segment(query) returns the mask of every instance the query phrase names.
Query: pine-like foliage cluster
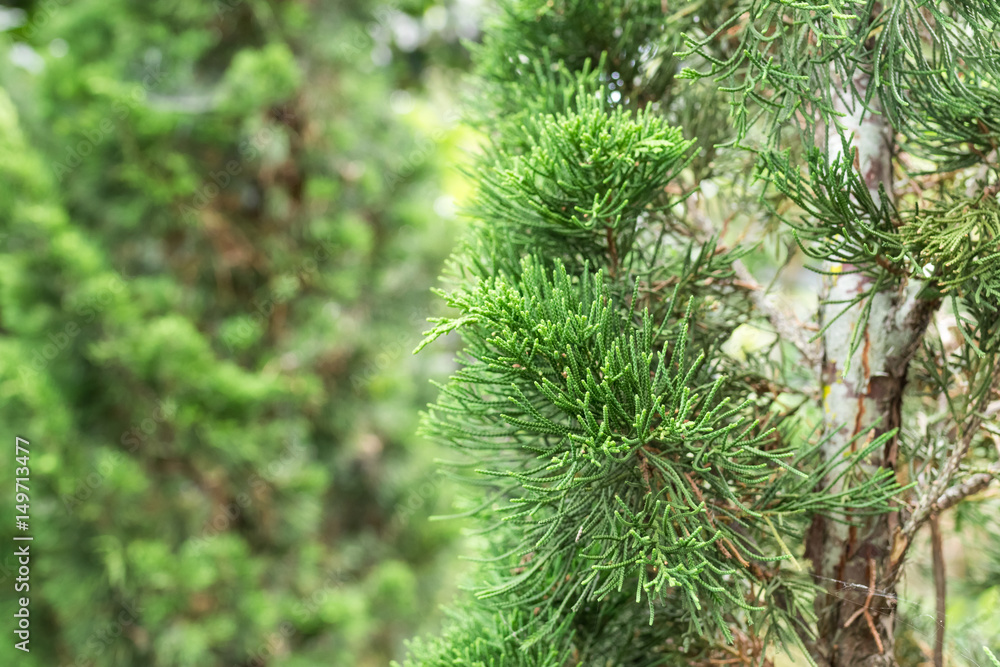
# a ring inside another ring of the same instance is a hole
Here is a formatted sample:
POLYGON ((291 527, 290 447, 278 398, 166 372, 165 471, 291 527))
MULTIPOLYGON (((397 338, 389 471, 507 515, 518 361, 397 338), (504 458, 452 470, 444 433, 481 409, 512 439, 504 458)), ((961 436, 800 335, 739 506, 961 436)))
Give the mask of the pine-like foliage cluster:
MULTIPOLYGON (((746 290, 732 270, 744 250, 725 248, 706 235, 685 206, 692 170, 708 170, 695 139, 717 139, 718 127, 699 137, 670 121, 692 117, 691 106, 718 99, 695 85, 687 98, 672 88, 680 33, 697 28, 693 10, 665 16, 661 2, 505 2, 476 53, 479 77, 472 121, 487 131, 487 144, 468 172, 478 185, 468 210, 472 237, 454 257, 443 296, 457 314, 438 320, 423 345, 453 331, 462 338, 460 366, 424 419, 426 433, 452 446, 461 456, 446 467, 472 489, 465 515, 477 518, 487 545, 475 594, 440 638, 414 641, 406 665, 684 665, 721 656, 720 647, 736 645, 763 660, 767 644, 798 645, 810 632, 814 587, 793 553, 815 514, 842 522, 885 511, 900 487, 891 472, 858 465, 896 434, 864 432, 831 458, 818 455, 827 437, 803 426, 790 409, 762 399, 757 389, 782 380, 765 363, 738 364, 719 349, 750 312, 746 290)), ((831 197, 812 205, 832 217, 860 208, 876 222, 885 211, 873 202, 831 197)), ((870 235, 857 239, 857 253, 871 245, 870 235)))
MULTIPOLYGON (((731 94, 735 132, 731 141, 757 154, 759 175, 795 204, 797 215, 786 217, 808 257, 847 265, 872 277, 871 286, 844 307, 863 306, 873 294, 901 286, 909 277, 923 286, 922 300, 944 299, 958 320, 963 337, 979 356, 1000 351, 1000 303, 997 291, 1000 260, 996 242, 997 145, 1000 138, 1000 66, 997 30, 1000 8, 996 2, 944 2, 894 1, 833 2, 822 5, 756 0, 739 4, 721 15, 713 32, 689 33, 682 56, 700 56, 703 67, 683 69, 682 78, 713 80, 731 94), (904 187, 872 197, 851 143, 850 116, 884 117, 907 177, 904 187), (720 58, 717 41, 721 35, 738 35, 738 45, 720 58)), ((857 350, 864 327, 858 327, 850 349, 857 350)))

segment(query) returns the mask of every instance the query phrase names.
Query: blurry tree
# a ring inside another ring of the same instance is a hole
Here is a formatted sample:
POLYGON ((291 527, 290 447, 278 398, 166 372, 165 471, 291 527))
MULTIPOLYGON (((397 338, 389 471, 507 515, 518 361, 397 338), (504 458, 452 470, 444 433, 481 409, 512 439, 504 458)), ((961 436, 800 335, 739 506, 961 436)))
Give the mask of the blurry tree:
MULTIPOLYGON (((0 105, 0 426, 31 441, 32 637, 30 656, 0 644, 0 665, 385 665, 404 637, 422 626, 441 579, 438 557, 454 535, 451 527, 412 521, 432 508, 441 486, 427 483, 429 455, 415 451, 415 405, 427 402, 426 377, 438 360, 409 361, 410 344, 429 308, 427 289, 450 248, 438 154, 454 141, 439 99, 429 104, 424 84, 440 65, 462 67, 466 57, 455 39, 469 29, 469 9, 412 2, 400 9, 369 2, 269 2, 258 0, 151 2, 81 0, 25 3, 4 12, 0 105)), ((10 554, 4 553, 4 600, 10 594, 10 554)), ((0 530, 8 544, 14 526, 0 530)))
MULTIPOLYGON (((443 635, 413 642, 408 665, 770 665, 782 647, 799 663, 832 667, 891 667, 916 644, 895 591, 918 531, 930 526, 938 609, 925 659, 944 665, 945 585, 940 516, 969 497, 978 501, 999 472, 995 416, 1000 407, 1000 209, 997 205, 1000 92, 1000 4, 992 2, 633 1, 503 0, 474 56, 478 73, 470 119, 490 137, 469 172, 477 188, 467 207, 473 222, 468 241, 454 256, 443 296, 456 312, 437 321, 424 344, 453 331, 463 339, 462 363, 424 420, 427 431, 465 455, 448 468, 474 485, 464 512, 480 520, 487 566, 476 582, 476 600, 464 602, 443 635), (797 247, 824 281, 814 320, 804 324, 762 286, 795 260, 797 247), (766 342, 747 345, 745 327, 767 330, 766 342)), ((953 660, 986 661, 981 643, 954 651, 953 660)), ((979 513, 975 530, 995 534, 998 526, 979 513)))

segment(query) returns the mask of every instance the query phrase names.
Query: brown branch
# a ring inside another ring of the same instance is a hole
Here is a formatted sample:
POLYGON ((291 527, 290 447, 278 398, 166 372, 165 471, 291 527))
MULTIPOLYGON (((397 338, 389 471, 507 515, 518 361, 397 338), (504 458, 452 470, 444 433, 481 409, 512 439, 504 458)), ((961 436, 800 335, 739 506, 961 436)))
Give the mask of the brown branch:
POLYGON ((850 627, 855 620, 860 616, 864 617, 873 638, 881 654, 885 653, 884 645, 878 632, 874 624, 874 620, 871 614, 871 603, 875 594, 876 574, 877 566, 874 558, 869 557, 868 562, 869 584, 868 592, 865 600, 863 606, 856 611, 844 624, 844 628, 850 627))
POLYGON ((961 462, 968 451, 974 436, 979 429, 981 418, 975 416, 960 442, 956 445, 937 478, 926 493, 919 500, 916 508, 904 526, 902 532, 908 542, 911 542, 914 535, 930 517, 933 507, 947 488, 958 469, 961 462))
POLYGON ((986 472, 973 475, 962 482, 949 488, 940 495, 935 505, 939 511, 945 511, 967 497, 983 490, 995 479, 1000 476, 1000 462, 990 467, 986 472))
MULTIPOLYGON (((969 449, 974 436, 978 433, 983 420, 982 416, 977 413, 972 419, 961 440, 952 452, 931 488, 919 500, 916 508, 902 529, 903 535, 909 543, 913 536, 928 519, 935 506, 941 508, 940 502, 944 493, 949 489, 949 485, 969 449)), ((961 499, 956 497, 949 507, 961 499)))
POLYGON ((651 483, 651 475, 650 466, 642 450, 644 448, 640 447, 636 450, 637 457, 639 461, 639 466, 647 492, 651 494, 652 492, 651 483))
POLYGON ((606 237, 611 263, 609 272, 612 279, 616 276, 619 260, 616 245, 615 237, 613 228, 609 226, 610 227, 606 227, 606 237))
MULTIPOLYGON (((1000 463, 993 465, 987 472, 975 475, 954 486, 950 485, 975 436, 983 425, 984 417, 983 409, 974 412, 962 438, 952 452, 938 476, 926 493, 921 496, 908 520, 902 528, 897 528, 893 537, 892 554, 889 567, 883 578, 883 586, 887 588, 895 585, 901 574, 903 558, 915 534, 930 517, 932 512, 941 512, 953 506, 966 497, 984 489, 995 476, 1000 475, 1000 463)), ((1000 381, 1000 365, 991 380, 991 386, 984 396, 990 397, 1000 381)))

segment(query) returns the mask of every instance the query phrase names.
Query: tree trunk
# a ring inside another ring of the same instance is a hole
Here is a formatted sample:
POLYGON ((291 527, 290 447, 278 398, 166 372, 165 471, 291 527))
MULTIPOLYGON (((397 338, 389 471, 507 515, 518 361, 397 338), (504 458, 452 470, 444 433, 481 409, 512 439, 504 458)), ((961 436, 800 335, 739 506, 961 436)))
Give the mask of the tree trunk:
MULTIPOLYGON (((898 288, 873 295, 870 316, 859 347, 846 366, 849 344, 856 327, 860 326, 861 306, 854 307, 830 326, 823 339, 822 395, 826 433, 836 430, 823 453, 830 458, 850 440, 879 421, 876 431, 852 444, 851 451, 863 446, 865 441, 900 425, 901 405, 909 363, 935 310, 931 304, 915 299, 917 285, 904 283, 898 288)), ((810 560, 819 585, 825 586, 828 594, 817 596, 818 638, 809 650, 821 667, 895 667, 893 632, 895 609, 891 589, 869 596, 869 582, 879 582, 892 550, 891 538, 899 521, 895 513, 872 519, 859 519, 850 527, 817 516, 807 536, 806 555, 810 560)), ((879 201, 879 184, 891 198, 893 133, 883 116, 865 112, 849 93, 845 93, 842 110, 848 115, 842 120, 853 137, 856 164, 875 200, 879 201)), ((854 266, 827 264, 833 275, 825 280, 826 299, 834 302, 852 298, 871 287, 872 279, 852 272, 854 266)), ((881 454, 867 463, 895 469, 897 444, 894 438, 881 454)), ((830 322, 845 304, 821 305, 820 321, 830 322)), ((855 75, 855 89, 863 95, 869 82, 866 74, 855 75)), ((831 157, 840 152, 839 140, 834 132, 836 147, 830 146, 831 157)), ((877 98, 872 99, 871 106, 877 109, 877 98)))

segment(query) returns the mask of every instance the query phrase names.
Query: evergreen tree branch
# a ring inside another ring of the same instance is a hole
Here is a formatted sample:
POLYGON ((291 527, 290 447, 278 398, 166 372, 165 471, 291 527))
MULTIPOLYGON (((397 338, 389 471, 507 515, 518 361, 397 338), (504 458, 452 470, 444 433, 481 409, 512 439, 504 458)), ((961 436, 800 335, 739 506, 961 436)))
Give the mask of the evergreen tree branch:
POLYGON ((976 494, 986 489, 992 481, 1000 477, 1000 463, 996 463, 988 468, 986 472, 974 474, 962 482, 947 489, 938 497, 935 507, 942 512, 954 506, 966 498, 976 494))
POLYGON ((970 407, 991 393, 985 370, 1000 349, 1000 218, 994 199, 996 63, 981 61, 996 49, 992 23, 1000 14, 998 2, 837 1, 821 5, 770 0, 741 0, 692 27, 689 45, 710 71, 682 74, 733 84, 715 91, 732 93, 736 144, 760 140, 758 170, 778 191, 768 202, 827 276, 820 345, 809 344, 796 320, 770 302, 739 256, 745 247, 722 253, 712 242, 692 246, 692 238, 713 239, 716 225, 688 198, 689 220, 677 221, 685 190, 672 180, 702 177, 713 161, 693 163, 693 149, 668 102, 642 106, 677 69, 652 55, 672 38, 655 35, 664 22, 658 3, 557 2, 508 2, 477 58, 498 103, 482 100, 493 143, 475 168, 474 240, 456 262, 457 289, 445 296, 459 316, 439 320, 428 341, 454 329, 465 343, 459 367, 424 423, 427 431, 470 455, 470 483, 488 492, 475 511, 494 547, 477 593, 497 613, 524 612, 517 628, 502 615, 512 647, 533 648, 552 637, 582 664, 631 665, 629 649, 608 636, 627 628, 653 647, 685 638, 672 657, 705 657, 763 655, 770 642, 802 646, 823 666, 893 666, 893 616, 870 608, 878 573, 900 566, 913 533, 943 503, 984 482, 979 475, 954 484, 978 427, 970 407), (970 429, 920 498, 915 517, 888 512, 901 448, 904 391, 911 362, 925 346, 927 325, 948 299, 965 345, 930 382, 947 398, 953 421, 970 429), (776 394, 789 376, 760 360, 733 361, 718 352, 737 324, 759 314, 822 375, 824 424, 812 434, 799 432, 784 415, 773 429, 760 383, 776 394), (934 169, 974 164, 985 169, 983 193, 975 200, 925 191, 917 198, 894 194, 894 154, 908 146, 934 161, 934 169), (814 586, 790 568, 804 540, 816 574, 830 580, 870 582, 865 607, 856 589, 813 599, 814 586), (951 398, 951 376, 971 376, 968 400, 951 398), (764 134, 747 132, 761 118, 768 125, 764 134), (635 622, 648 607, 649 625, 635 622))
POLYGON ((901 574, 905 553, 917 531, 930 519, 932 512, 940 512, 956 504, 966 497, 986 487, 993 478, 992 470, 986 473, 981 473, 953 487, 949 487, 968 451, 974 438, 982 427, 984 419, 983 407, 1000 382, 1000 364, 993 369, 992 377, 988 384, 989 389, 981 394, 978 409, 974 409, 962 437, 929 487, 919 498, 914 509, 901 529, 897 530, 893 537, 892 551, 887 570, 883 578, 883 585, 887 587, 895 585, 901 574))

